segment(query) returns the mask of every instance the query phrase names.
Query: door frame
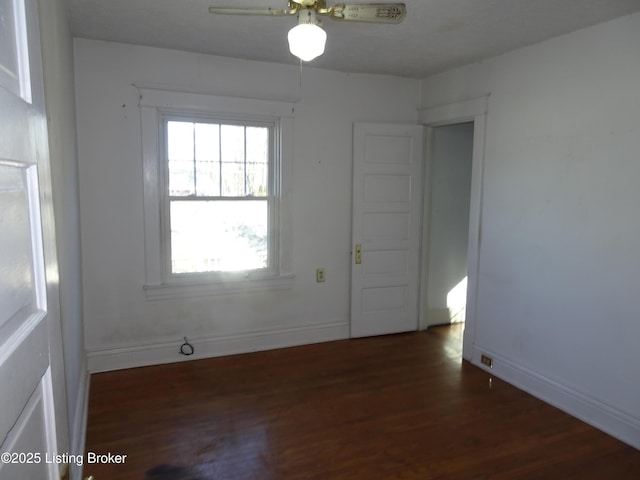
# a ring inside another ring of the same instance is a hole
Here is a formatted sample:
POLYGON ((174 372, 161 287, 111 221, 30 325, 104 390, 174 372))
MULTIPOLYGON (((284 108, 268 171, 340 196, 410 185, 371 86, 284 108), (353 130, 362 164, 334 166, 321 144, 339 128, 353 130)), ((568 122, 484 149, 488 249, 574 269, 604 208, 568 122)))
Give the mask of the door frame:
MULTIPOLYGON (((477 315, 478 277, 480 257, 482 218, 482 201, 486 123, 489 95, 477 98, 435 107, 422 108, 418 110, 418 122, 427 128, 427 137, 428 147, 425 151, 425 187, 428 183, 432 158, 432 153, 430 148, 434 129, 436 127, 468 122, 473 122, 474 126, 473 141, 469 224, 467 266, 468 275, 467 302, 464 333, 463 338, 463 358, 468 361, 472 361, 477 315)), ((423 218, 423 235, 428 234, 429 222, 429 209, 425 207, 423 218)), ((425 263, 423 262, 421 295, 425 295, 425 263)), ((420 319, 425 312, 420 311, 420 319)), ((422 252, 423 258, 427 256, 422 252)))

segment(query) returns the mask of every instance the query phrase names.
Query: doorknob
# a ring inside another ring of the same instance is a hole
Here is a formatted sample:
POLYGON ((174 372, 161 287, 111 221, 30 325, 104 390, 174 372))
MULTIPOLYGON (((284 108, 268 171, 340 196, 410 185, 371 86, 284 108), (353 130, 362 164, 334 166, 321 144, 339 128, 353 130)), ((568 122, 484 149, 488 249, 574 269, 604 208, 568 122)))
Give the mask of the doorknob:
POLYGON ((361 264, 362 262, 362 249, 361 244, 357 244, 355 247, 355 264, 361 264))

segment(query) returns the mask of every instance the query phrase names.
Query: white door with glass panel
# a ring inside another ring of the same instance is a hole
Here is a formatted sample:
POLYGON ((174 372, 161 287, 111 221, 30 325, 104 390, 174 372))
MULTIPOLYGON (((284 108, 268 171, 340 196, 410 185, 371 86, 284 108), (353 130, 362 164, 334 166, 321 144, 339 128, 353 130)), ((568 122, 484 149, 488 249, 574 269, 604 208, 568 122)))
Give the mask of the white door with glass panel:
POLYGON ((0 454, 0 479, 38 480, 58 478, 58 465, 47 461, 47 453, 56 452, 56 435, 50 367, 46 288, 38 181, 38 170, 47 168, 48 156, 46 118, 44 107, 37 13, 37 2, 33 0, 0 0, 0 331, 0 454))
POLYGON ((353 217, 352 293, 351 304, 351 337, 359 337, 395 333, 416 330, 418 323, 419 244, 421 227, 423 140, 423 127, 415 125, 373 124, 356 124, 354 128, 353 217))

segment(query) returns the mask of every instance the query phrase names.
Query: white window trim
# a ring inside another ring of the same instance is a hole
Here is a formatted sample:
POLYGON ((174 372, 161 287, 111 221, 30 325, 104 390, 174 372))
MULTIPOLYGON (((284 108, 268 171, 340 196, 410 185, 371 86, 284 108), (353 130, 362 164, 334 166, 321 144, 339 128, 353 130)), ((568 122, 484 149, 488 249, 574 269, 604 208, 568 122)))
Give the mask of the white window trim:
POLYGON ((144 289, 147 300, 229 294, 233 293, 290 288, 293 280, 291 246, 292 241, 291 210, 292 155, 293 145, 293 102, 219 96, 207 94, 166 90, 153 87, 138 87, 140 98, 144 196, 145 262, 145 282, 144 289), (276 210, 278 230, 274 269, 270 274, 245 272, 210 278, 205 275, 177 277, 166 272, 166 239, 163 233, 163 213, 162 202, 165 194, 161 191, 163 160, 163 115, 177 112, 181 114, 204 115, 224 118, 232 116, 260 117, 272 119, 277 125, 276 131, 279 159, 275 164, 274 174, 279 187, 279 201, 276 210))

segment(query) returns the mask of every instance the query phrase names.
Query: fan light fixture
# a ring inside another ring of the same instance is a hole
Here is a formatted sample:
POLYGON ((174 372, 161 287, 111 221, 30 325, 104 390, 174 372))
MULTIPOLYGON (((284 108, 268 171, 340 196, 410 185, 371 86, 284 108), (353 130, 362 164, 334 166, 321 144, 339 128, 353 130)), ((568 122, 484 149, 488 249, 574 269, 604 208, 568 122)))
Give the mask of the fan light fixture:
POLYGON ((299 15, 298 25, 294 26, 288 33, 288 40, 290 52, 295 56, 306 62, 313 60, 324 53, 327 36, 326 32, 321 27, 321 22, 316 19, 315 11, 311 9, 304 9, 299 15))
POLYGON ((298 24, 289 31, 288 36, 290 53, 306 62, 313 60, 324 53, 327 34, 321 27, 321 23, 315 16, 324 15, 339 22, 361 22, 373 24, 399 24, 406 15, 406 7, 404 3, 372 3, 338 4, 327 7, 327 0, 287 0, 287 9, 257 8, 210 7, 209 12, 213 14, 238 15, 283 16, 298 15, 298 24))

